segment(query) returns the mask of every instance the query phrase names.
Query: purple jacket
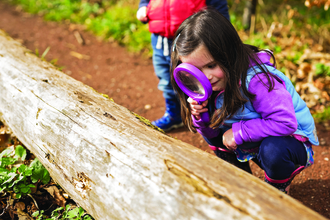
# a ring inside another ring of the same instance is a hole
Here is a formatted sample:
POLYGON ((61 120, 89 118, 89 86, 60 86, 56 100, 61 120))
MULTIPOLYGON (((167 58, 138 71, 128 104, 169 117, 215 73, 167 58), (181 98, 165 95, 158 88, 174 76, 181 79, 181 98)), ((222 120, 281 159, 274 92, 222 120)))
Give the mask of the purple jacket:
MULTIPOLYGON (((255 99, 251 101, 253 108, 260 114, 262 118, 256 118, 248 120, 243 120, 232 124, 232 128, 235 141, 239 146, 244 142, 257 142, 269 136, 287 136, 293 134, 297 128, 297 122, 291 96, 287 91, 281 81, 275 79, 275 84, 274 89, 270 92, 268 92, 268 88, 261 82, 267 83, 267 79, 264 74, 259 74, 259 77, 255 76, 252 79, 249 86, 249 92, 256 95, 255 99)), ((212 138, 220 134, 220 129, 213 129, 208 127, 205 123, 200 120, 197 121, 193 116, 193 120, 198 132, 202 135, 208 138, 212 138)))

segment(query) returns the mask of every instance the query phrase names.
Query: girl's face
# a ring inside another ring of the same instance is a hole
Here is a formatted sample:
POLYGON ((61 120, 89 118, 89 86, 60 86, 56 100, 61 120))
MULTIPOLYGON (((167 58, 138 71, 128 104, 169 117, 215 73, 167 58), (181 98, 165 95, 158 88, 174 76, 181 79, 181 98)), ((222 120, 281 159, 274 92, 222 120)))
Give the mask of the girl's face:
POLYGON ((225 89, 225 75, 221 68, 220 67, 215 61, 212 56, 209 52, 207 48, 202 44, 190 54, 186 56, 181 56, 180 58, 181 62, 186 63, 193 65, 203 72, 209 80, 212 86, 212 90, 215 91, 221 91, 225 89))

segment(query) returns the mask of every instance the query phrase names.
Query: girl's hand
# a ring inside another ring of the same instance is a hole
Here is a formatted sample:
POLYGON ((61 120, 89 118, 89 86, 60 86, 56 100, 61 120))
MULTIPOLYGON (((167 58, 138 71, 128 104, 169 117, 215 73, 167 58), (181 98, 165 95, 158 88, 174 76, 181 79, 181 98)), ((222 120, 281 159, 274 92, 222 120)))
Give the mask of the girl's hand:
POLYGON ((148 7, 144 6, 140 8, 139 8, 137 12, 137 16, 136 14, 138 20, 140 20, 142 22, 146 22, 148 21, 147 14, 147 8, 148 7))
POLYGON ((226 131, 223 135, 223 144, 230 150, 234 151, 237 147, 237 145, 234 139, 233 133, 232 129, 230 129, 226 131))
POLYGON ((200 113, 207 112, 208 110, 209 109, 205 108, 207 106, 208 102, 208 100, 205 101, 201 104, 200 104, 196 101, 189 97, 187 100, 190 105, 191 114, 194 115, 197 120, 201 119, 200 118, 200 113))

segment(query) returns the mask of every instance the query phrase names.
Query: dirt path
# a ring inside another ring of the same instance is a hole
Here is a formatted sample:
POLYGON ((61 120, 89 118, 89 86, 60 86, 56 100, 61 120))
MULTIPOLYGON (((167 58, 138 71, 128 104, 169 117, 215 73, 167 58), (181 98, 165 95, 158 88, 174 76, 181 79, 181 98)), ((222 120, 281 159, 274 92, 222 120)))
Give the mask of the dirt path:
MULTIPOLYGON (((151 60, 130 54, 124 48, 112 43, 103 42, 98 40, 93 36, 75 25, 46 22, 39 17, 30 15, 17 10, 13 7, 5 4, 0 0, 0 28, 7 32, 10 36, 16 39, 32 51, 38 50, 41 55, 47 47, 51 47, 45 58, 49 61, 53 59, 58 59, 57 65, 63 67, 63 72, 84 83, 90 86, 101 93, 107 94, 114 99, 115 102, 141 115, 150 120, 154 120, 162 116, 164 112, 164 105, 161 92, 157 88, 157 78, 154 74, 151 60), (75 35, 78 31, 83 37, 85 44, 79 44, 75 35)), ((296 177, 291 187, 290 195, 312 209, 330 219, 330 131, 323 125, 317 125, 318 132, 321 142, 321 146, 314 147, 315 153, 315 164, 296 177)), ((186 128, 182 128, 168 133, 170 135, 204 150, 210 152, 208 147, 200 135, 191 133, 186 128)), ((263 171, 258 168, 255 164, 251 164, 255 176, 263 179, 263 171)))

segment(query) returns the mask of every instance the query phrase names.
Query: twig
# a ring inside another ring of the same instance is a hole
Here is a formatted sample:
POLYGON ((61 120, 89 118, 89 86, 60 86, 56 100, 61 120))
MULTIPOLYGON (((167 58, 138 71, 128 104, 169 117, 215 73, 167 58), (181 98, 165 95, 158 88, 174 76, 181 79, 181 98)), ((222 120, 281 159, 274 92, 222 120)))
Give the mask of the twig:
POLYGON ((74 31, 74 35, 76 39, 80 45, 84 45, 85 43, 84 38, 83 40, 82 36, 78 31, 74 31))
POLYGON ((9 195, 9 197, 7 201, 7 205, 3 210, 3 211, 0 215, 0 217, 3 215, 8 208, 10 204, 11 195, 9 195))
POLYGON ((3 215, 9 206, 8 202, 7 205, 3 210, 3 211, 0 215, 0 217, 3 215))
POLYGON ((276 25, 275 22, 272 22, 272 23, 267 34, 267 38, 271 38, 271 37, 276 25))
POLYGON ((251 24, 250 31, 250 35, 254 34, 255 30, 255 17, 256 19, 255 15, 251 15, 251 24))
POLYGON ((39 210, 39 208, 36 201, 35 200, 32 196, 31 194, 26 194, 30 197, 31 197, 34 202, 35 205, 38 210, 39 210))
POLYGON ((79 59, 83 59, 87 60, 90 59, 90 56, 78 53, 79 52, 72 51, 71 50, 70 55, 79 59))
POLYGON ((261 24, 263 28, 263 31, 266 33, 268 29, 267 26, 267 25, 264 18, 262 17, 260 17, 261 24))

